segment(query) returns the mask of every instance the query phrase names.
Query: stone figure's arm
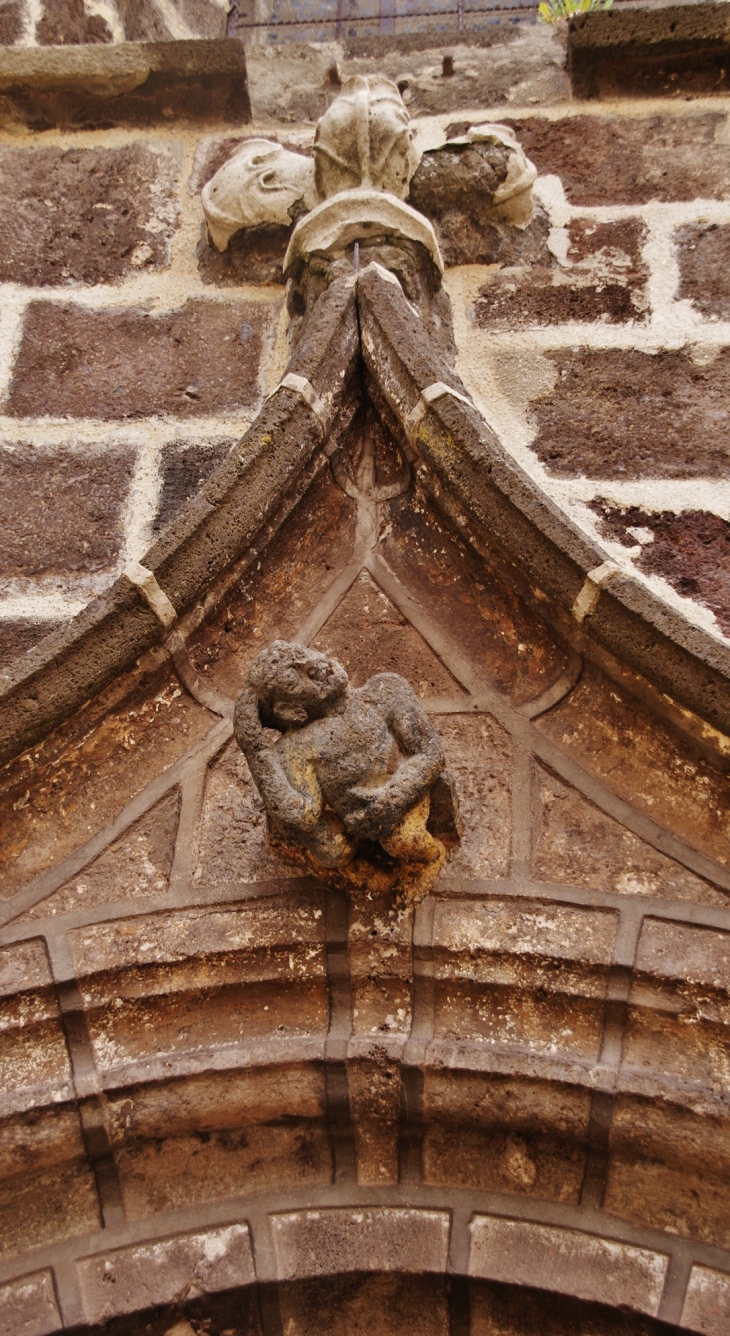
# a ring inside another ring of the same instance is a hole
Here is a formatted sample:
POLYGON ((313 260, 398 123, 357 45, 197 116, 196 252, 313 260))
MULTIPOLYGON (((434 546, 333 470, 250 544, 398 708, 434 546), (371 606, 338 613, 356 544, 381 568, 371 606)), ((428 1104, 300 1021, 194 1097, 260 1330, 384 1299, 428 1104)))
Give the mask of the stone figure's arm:
POLYGON ((345 821, 346 827, 355 833, 375 835, 394 826, 427 792, 445 767, 445 758, 440 740, 410 685, 396 674, 380 674, 370 680, 377 691, 377 701, 405 757, 387 781, 375 789, 360 788, 354 791, 363 803, 363 808, 345 821))
POLYGON ((234 735, 247 760, 254 782, 264 802, 268 815, 282 826, 304 833, 311 831, 317 826, 321 816, 323 801, 321 789, 312 765, 303 749, 301 760, 293 766, 290 758, 287 768, 283 765, 276 748, 268 743, 260 721, 258 699, 251 688, 245 688, 238 697, 234 713, 234 735))

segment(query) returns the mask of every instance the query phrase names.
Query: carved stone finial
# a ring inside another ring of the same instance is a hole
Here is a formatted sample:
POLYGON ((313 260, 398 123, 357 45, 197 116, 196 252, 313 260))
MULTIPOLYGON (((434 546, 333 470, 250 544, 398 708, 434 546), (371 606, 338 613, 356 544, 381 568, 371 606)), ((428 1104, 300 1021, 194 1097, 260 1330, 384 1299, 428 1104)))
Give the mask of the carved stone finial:
POLYGON ((354 76, 346 81, 340 93, 318 122, 314 144, 316 188, 321 201, 343 192, 362 187, 385 192, 403 200, 407 198, 410 182, 421 158, 413 146, 408 114, 397 86, 384 76, 354 76))
POLYGON ((261 138, 245 140, 203 188, 202 203, 211 239, 219 251, 225 251, 232 235, 242 228, 252 228, 267 224, 292 225, 292 209, 299 203, 307 211, 316 204, 313 159, 286 149, 277 142, 261 138))
POLYGON ((355 889, 392 890, 401 905, 416 903, 431 890, 447 856, 440 834, 455 836, 458 822, 454 795, 440 740, 408 682, 395 673, 375 674, 361 689, 352 688, 344 669, 335 659, 296 643, 275 640, 251 665, 247 683, 236 704, 234 730, 266 809, 271 844, 286 856, 306 865, 317 875, 355 889), (277 729, 281 736, 272 745, 265 729, 277 729))

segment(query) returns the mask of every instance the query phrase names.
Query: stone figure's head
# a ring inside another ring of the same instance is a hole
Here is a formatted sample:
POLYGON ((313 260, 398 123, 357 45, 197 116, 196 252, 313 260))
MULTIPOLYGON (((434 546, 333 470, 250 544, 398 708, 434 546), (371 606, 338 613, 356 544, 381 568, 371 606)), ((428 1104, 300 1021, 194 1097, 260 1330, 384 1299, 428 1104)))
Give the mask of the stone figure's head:
POLYGON ((202 190, 202 203, 211 238, 218 250, 225 250, 232 235, 243 227, 249 228, 268 224, 291 225, 292 219, 289 211, 300 199, 306 209, 311 209, 316 202, 314 190, 314 165, 312 159, 287 149, 277 142, 259 138, 253 138, 243 142, 202 190))
POLYGON ((418 165, 419 158, 413 146, 408 114, 396 85, 383 76, 358 76, 346 80, 341 92, 318 122, 314 145, 316 189, 320 199, 324 200, 342 191, 362 187, 369 187, 405 199, 408 194, 410 181, 418 165))
POLYGON ((262 722, 274 727, 297 727, 326 714, 328 707, 344 693, 348 685, 347 672, 337 660, 297 643, 276 640, 255 658, 249 670, 248 683, 255 693, 259 703, 262 722))

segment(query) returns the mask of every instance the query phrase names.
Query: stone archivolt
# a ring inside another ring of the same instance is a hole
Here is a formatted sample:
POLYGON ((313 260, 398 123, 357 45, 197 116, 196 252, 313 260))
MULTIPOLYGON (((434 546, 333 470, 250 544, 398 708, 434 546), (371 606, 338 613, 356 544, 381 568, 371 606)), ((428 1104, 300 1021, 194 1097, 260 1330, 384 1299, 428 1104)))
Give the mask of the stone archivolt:
MULTIPOLYGON (((16 853, 0 915, 0 975, 5 1009, 0 1166, 0 1308, 7 1331, 78 1331, 262 1333, 344 1330, 358 1311, 404 1313, 402 1331, 520 1333, 721 1331, 730 1267, 727 1047, 730 933, 726 768, 719 729, 727 724, 727 663, 605 563, 604 554, 566 524, 498 446, 433 335, 437 266, 413 237, 389 234, 358 267, 353 253, 311 255, 297 280, 305 301, 287 374, 238 448, 134 570, 14 686, 23 707, 5 729, 6 756, 34 744, 6 768, 0 813, 16 853), (265 813, 234 738, 234 706, 259 655, 276 638, 342 664, 357 694, 378 670, 400 675, 439 737, 462 811, 463 837, 426 898, 396 908, 391 888, 364 881, 348 894, 309 867, 290 867, 265 840, 265 813), (321 257, 320 282, 300 282, 321 257)), ((382 102, 408 162, 399 112, 390 94, 382 102)))

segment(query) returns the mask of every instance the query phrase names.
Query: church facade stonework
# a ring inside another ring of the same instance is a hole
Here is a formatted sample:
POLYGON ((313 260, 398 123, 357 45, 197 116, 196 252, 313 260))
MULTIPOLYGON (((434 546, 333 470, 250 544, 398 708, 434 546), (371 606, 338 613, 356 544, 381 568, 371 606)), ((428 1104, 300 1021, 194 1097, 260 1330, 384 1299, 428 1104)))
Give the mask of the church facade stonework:
POLYGON ((730 514, 727 507, 729 112, 724 84, 707 90, 680 10, 681 56, 636 48, 613 87, 610 28, 574 29, 568 70, 561 38, 527 24, 442 47, 432 31, 369 48, 365 39, 244 47, 234 31, 203 32, 215 5, 165 1, 136 17, 189 27, 130 43, 120 3, 70 8, 48 50, 30 9, 0 61, 1 502, 0 919, 0 1333, 4 1336, 362 1336, 670 1336, 724 1336, 730 1322, 730 1168, 727 1069, 730 980, 730 514))

